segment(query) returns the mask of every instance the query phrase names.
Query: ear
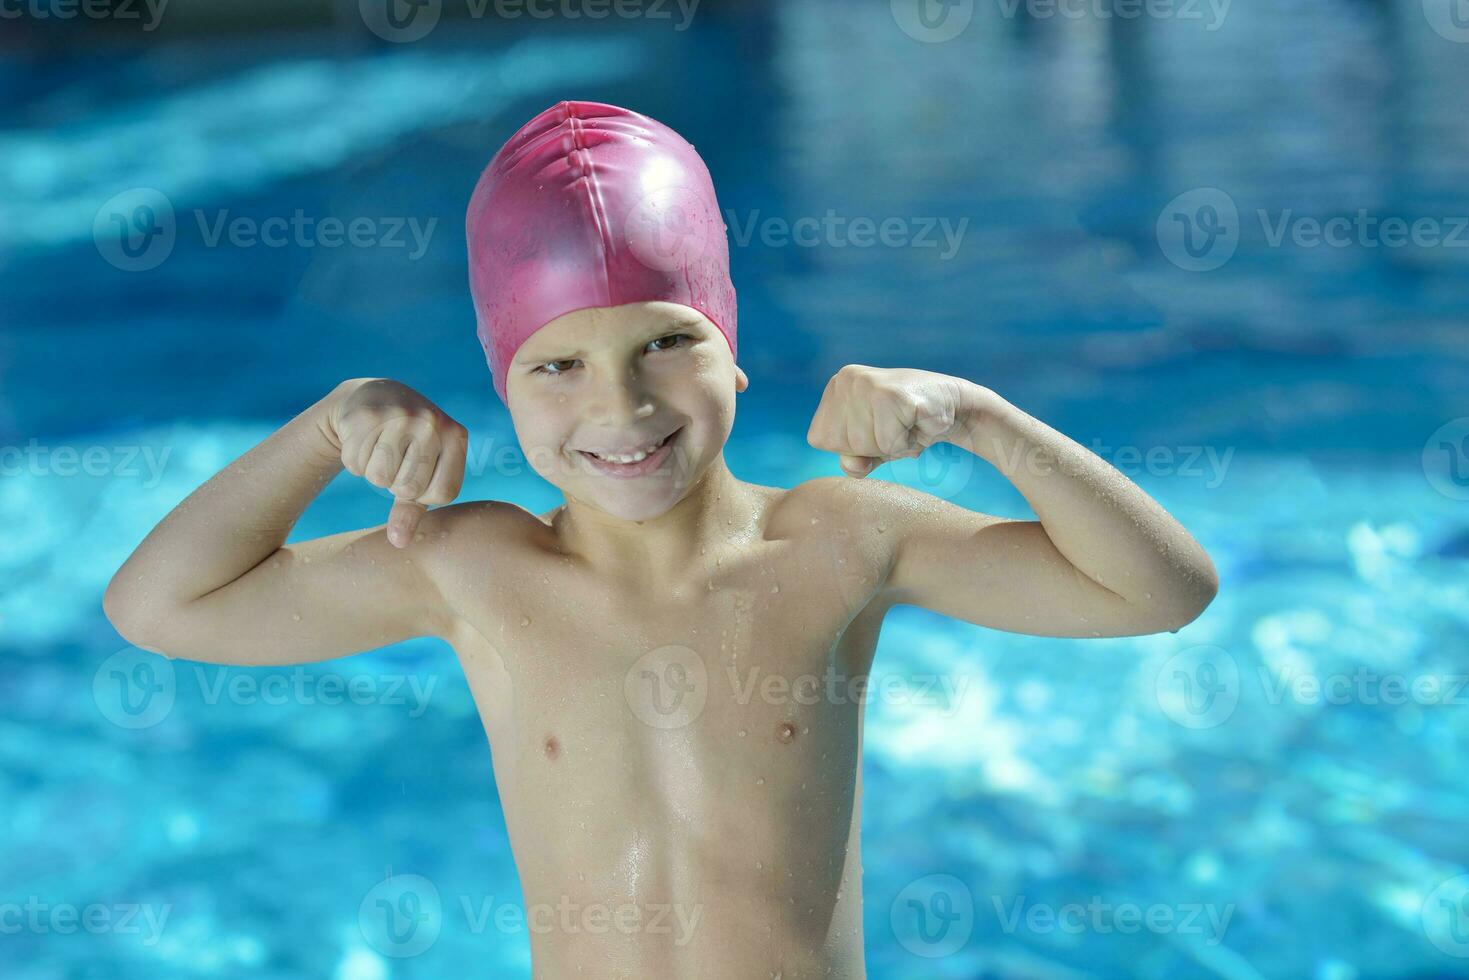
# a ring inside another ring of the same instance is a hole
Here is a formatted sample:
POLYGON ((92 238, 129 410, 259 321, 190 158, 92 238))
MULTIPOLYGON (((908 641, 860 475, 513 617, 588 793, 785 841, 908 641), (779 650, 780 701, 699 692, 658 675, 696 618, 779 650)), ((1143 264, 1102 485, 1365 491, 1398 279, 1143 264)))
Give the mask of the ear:
POLYGON ((749 387, 749 381, 748 377, 738 365, 735 366, 736 378, 736 389, 737 393, 742 393, 749 387))

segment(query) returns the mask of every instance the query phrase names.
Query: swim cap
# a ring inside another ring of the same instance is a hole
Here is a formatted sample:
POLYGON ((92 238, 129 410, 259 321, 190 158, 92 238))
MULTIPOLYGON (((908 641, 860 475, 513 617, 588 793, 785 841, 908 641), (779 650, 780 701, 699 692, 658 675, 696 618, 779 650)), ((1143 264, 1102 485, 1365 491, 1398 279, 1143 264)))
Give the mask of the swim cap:
POLYGON ((668 127, 642 114, 602 103, 563 101, 537 115, 506 142, 479 177, 466 214, 470 282, 480 339, 500 399, 506 400, 505 381, 511 359, 527 337, 556 317, 580 309, 659 300, 680 303, 700 311, 724 334, 733 356, 736 351, 736 296, 730 277, 725 229, 709 173, 693 146, 668 127))

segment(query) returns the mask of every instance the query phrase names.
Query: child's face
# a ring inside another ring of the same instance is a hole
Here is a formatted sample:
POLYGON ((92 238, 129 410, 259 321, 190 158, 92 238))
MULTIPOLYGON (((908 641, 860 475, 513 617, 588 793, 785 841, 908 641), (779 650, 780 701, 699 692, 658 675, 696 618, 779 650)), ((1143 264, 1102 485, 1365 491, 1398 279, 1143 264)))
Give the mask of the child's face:
POLYGON ((625 520, 644 521, 668 511, 720 456, 733 424, 736 392, 745 390, 749 380, 734 363, 727 342, 719 330, 698 311, 679 304, 659 301, 574 311, 549 322, 525 341, 509 366, 505 389, 517 437, 533 468, 568 497, 625 520), (669 437, 665 445, 642 461, 626 465, 596 460, 588 454, 616 455, 652 446, 669 437))

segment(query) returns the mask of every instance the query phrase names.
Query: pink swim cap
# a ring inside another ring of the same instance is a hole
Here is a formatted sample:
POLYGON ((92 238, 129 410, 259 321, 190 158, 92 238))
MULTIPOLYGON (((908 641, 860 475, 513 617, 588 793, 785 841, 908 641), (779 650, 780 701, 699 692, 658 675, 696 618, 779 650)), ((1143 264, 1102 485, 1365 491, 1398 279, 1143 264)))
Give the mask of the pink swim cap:
POLYGON ((485 351, 497 394, 505 401, 508 364, 525 339, 549 321, 574 310, 659 300, 680 303, 702 312, 724 335, 734 356, 736 349, 736 296, 729 272, 727 239, 710 174, 694 147, 667 126, 630 110, 600 103, 563 101, 530 120, 497 152, 479 178, 466 214, 470 283, 477 319, 477 334, 485 351))

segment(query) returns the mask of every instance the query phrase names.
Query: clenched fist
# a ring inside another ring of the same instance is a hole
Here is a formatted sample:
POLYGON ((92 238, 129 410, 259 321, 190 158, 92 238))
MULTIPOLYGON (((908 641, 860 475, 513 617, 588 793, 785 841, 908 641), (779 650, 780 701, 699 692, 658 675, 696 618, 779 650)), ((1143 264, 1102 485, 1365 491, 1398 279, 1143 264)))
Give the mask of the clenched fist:
POLYGON ((843 471, 854 477, 864 477, 884 461, 919 456, 929 445, 950 440, 968 424, 972 403, 969 393, 975 386, 965 380, 932 372, 905 368, 886 369, 853 364, 842 367, 828 382, 807 434, 808 443, 814 448, 838 453, 843 471))
POLYGON ((391 493, 395 498, 387 524, 387 539, 400 549, 412 541, 415 529, 429 505, 451 503, 462 487, 468 440, 467 430, 415 390, 390 379, 366 379, 347 385, 329 407, 326 424, 327 437, 340 449, 342 464, 350 472, 391 493))

